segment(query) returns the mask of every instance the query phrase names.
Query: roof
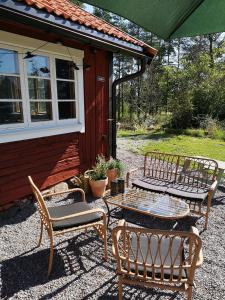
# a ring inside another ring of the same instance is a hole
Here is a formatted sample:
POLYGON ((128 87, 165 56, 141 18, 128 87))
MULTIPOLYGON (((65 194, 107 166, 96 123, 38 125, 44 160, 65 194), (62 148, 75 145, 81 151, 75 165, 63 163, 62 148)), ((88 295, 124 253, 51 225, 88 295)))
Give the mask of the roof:
POLYGON ((56 15, 63 18, 85 26, 108 35, 138 46, 142 47, 147 53, 152 55, 156 55, 157 50, 141 41, 131 36, 123 31, 101 19, 86 11, 67 0, 22 0, 23 3, 24 1, 27 5, 35 7, 42 10, 46 10, 48 13, 56 15))
POLYGON ((149 31, 164 39, 169 39, 206 34, 225 31, 225 0, 145 0, 87 0, 83 0, 85 2, 112 12, 125 18, 130 20, 149 31))

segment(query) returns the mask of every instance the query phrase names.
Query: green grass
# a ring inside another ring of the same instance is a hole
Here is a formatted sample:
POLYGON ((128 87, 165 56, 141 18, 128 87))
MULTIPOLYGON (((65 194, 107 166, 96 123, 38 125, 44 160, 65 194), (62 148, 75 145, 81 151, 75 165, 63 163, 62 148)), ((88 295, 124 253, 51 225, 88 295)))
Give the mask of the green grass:
POLYGON ((192 137, 193 136, 177 135, 178 136, 167 134, 161 135, 161 139, 158 135, 158 140, 154 138, 154 133, 153 136, 149 138, 149 142, 141 150, 142 154, 148 151, 159 151, 184 155, 197 155, 207 157, 214 159, 225 161, 225 142, 221 140, 217 140, 208 138, 192 137))
POLYGON ((148 133, 149 132, 145 129, 140 129, 136 130, 119 130, 117 134, 117 137, 129 137, 134 136, 147 135, 148 133))
POLYGON ((163 152, 174 153, 184 155, 196 155, 207 157, 214 159, 225 161, 225 143, 224 136, 220 139, 211 138, 207 137, 203 134, 202 130, 197 130, 189 129, 191 130, 179 131, 172 131, 166 132, 162 130, 157 130, 149 132, 145 130, 139 130, 135 131, 127 130, 120 130, 118 133, 118 137, 127 137, 144 140, 147 142, 146 146, 142 147, 140 151, 143 154, 148 151, 159 151, 163 152))

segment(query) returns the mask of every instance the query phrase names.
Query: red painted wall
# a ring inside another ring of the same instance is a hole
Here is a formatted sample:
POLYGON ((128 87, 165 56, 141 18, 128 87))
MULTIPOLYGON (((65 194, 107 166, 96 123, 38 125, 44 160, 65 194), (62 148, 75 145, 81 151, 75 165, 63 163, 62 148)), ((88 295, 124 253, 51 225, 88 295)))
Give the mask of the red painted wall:
POLYGON ((84 90, 85 112, 85 133, 73 133, 10 143, 0 144, 0 207, 6 204, 19 199, 31 193, 28 183, 27 176, 31 175, 38 186, 42 189, 55 184, 89 168, 93 165, 97 154, 102 153, 108 156, 108 116, 109 74, 109 57, 108 52, 101 50, 94 52, 92 48, 86 46, 78 45, 85 50, 85 62, 91 65, 90 70, 84 70, 84 90))

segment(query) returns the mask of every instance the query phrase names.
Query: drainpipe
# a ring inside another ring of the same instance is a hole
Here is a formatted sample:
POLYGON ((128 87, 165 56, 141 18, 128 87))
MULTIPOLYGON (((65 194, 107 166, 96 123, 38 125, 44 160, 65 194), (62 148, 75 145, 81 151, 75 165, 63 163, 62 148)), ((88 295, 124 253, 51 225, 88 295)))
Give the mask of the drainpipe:
POLYGON ((112 85, 112 104, 111 102, 112 108, 112 117, 111 122, 112 120, 111 139, 111 149, 110 153, 113 158, 116 158, 116 150, 117 146, 116 141, 117 130, 116 123, 116 109, 117 105, 116 96, 116 91, 117 85, 135 78, 142 75, 145 72, 146 68, 146 64, 148 64, 150 65, 153 58, 148 58, 146 57, 141 59, 141 66, 140 70, 132 74, 129 74, 125 76, 114 81, 112 85))

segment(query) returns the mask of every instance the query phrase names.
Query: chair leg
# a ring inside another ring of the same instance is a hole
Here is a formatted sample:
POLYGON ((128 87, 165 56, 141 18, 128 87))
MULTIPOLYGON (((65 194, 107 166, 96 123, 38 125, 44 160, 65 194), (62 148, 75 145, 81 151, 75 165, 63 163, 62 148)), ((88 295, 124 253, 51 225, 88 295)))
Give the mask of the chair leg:
POLYGON ((118 278, 118 300, 122 300, 122 279, 120 275, 118 278))
POLYGON ((187 291, 187 300, 192 300, 192 286, 189 286, 188 290, 187 291))
POLYGON ((108 259, 108 253, 107 238, 107 225, 106 218, 103 218, 103 226, 104 224, 103 231, 104 247, 104 257, 107 262, 108 259))
POLYGON ((211 196, 208 197, 207 206, 207 210, 205 216, 205 221, 204 230, 206 230, 208 225, 208 221, 209 215, 211 208, 211 199, 212 201, 211 196))
POLYGON ((207 230, 208 224, 208 211, 205 216, 205 219, 204 230, 207 230))
POLYGON ((39 239, 37 247, 39 247, 41 244, 43 232, 43 223, 41 220, 41 230, 39 239))
POLYGON ((104 229, 104 257, 107 262, 108 258, 108 253, 107 238, 107 232, 105 227, 104 229))
POLYGON ((50 239, 50 254, 49 258, 48 271, 48 276, 50 275, 52 268, 53 257, 54 251, 53 236, 51 235, 53 234, 49 235, 50 239))

